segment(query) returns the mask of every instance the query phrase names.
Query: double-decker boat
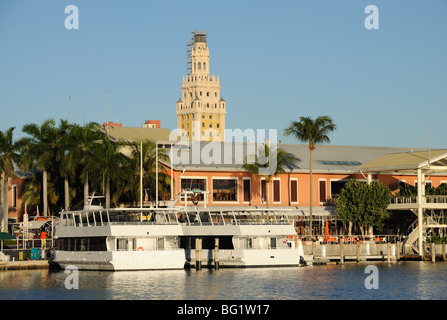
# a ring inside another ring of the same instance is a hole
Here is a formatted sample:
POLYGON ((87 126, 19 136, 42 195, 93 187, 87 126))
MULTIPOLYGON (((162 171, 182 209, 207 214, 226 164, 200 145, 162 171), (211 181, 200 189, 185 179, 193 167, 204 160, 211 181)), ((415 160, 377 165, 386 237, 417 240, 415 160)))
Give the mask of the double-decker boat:
POLYGON ((295 266, 300 265, 300 255, 296 244, 295 231, 284 210, 246 209, 235 207, 231 209, 215 208, 180 207, 172 208, 122 208, 106 209, 99 206, 76 211, 61 212, 59 224, 56 231, 57 247, 53 253, 53 260, 63 268, 69 265, 75 265, 78 269, 97 270, 132 270, 181 269, 195 264, 196 238, 201 240, 201 262, 205 267, 214 265, 217 251, 219 264, 223 267, 295 266), (218 238, 218 248, 214 246, 218 238))

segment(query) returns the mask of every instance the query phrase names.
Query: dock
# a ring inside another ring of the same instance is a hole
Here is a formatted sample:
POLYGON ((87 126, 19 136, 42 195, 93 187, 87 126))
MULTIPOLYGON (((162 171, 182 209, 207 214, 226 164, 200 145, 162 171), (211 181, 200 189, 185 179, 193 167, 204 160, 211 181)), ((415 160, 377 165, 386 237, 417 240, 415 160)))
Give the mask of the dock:
POLYGON ((27 261, 12 261, 0 262, 0 271, 16 270, 37 269, 49 269, 52 265, 50 261, 48 260, 31 260, 27 261))

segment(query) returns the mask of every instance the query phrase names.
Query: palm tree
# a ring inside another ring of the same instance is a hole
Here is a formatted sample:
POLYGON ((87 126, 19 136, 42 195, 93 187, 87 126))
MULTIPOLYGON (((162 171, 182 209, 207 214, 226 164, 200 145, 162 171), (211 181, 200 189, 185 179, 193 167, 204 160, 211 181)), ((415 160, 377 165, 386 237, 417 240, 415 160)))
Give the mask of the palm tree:
POLYGON ((268 145, 262 145, 255 156, 253 163, 252 163, 247 160, 243 167, 245 169, 251 173, 259 175, 265 177, 266 183, 266 208, 269 209, 269 184, 271 177, 276 175, 280 173, 285 173, 286 169, 290 169, 297 160, 294 156, 284 150, 280 148, 276 150, 276 165, 273 171, 269 170, 261 170, 266 169, 273 165, 272 163, 259 160, 258 154, 265 153, 263 154, 270 159, 270 149, 268 145))
POLYGON ((80 178, 84 185, 84 206, 86 206, 89 193, 88 182, 89 182, 88 173, 88 169, 92 162, 94 162, 97 157, 94 153, 95 145, 102 141, 103 133, 97 130, 99 126, 97 123, 91 122, 83 126, 75 125, 71 128, 69 135, 66 139, 65 143, 67 144, 68 149, 63 160, 62 165, 63 167, 67 168, 70 173, 74 173, 74 171, 79 170, 80 174, 80 178))
POLYGON ((309 170, 310 174, 310 202, 309 206, 310 212, 310 232, 312 236, 313 214, 313 205, 312 207, 313 193, 312 168, 313 154, 313 150, 315 150, 317 144, 324 143, 329 143, 330 141, 328 134, 336 129, 336 126, 329 116, 319 116, 314 120, 309 117, 300 117, 300 121, 292 121, 289 126, 285 129, 284 134, 286 136, 292 135, 301 142, 308 143, 310 154, 309 170))
POLYGON ((55 167, 55 163, 57 151, 56 143, 57 139, 57 131, 55 127, 55 123, 53 119, 46 119, 41 126, 34 123, 24 125, 22 129, 23 132, 28 134, 30 136, 21 139, 21 141, 24 145, 24 155, 26 158, 28 167, 33 167, 37 159, 37 168, 43 171, 43 215, 47 217, 48 209, 48 197, 47 192, 48 190, 47 185, 48 179, 47 174, 49 169, 55 167))
POLYGON ((92 145, 92 156, 87 164, 87 168, 88 172, 92 172, 98 185, 101 185, 100 181, 104 181, 105 185, 106 208, 110 208, 111 192, 111 181, 115 183, 115 185, 121 185, 121 182, 126 180, 130 174, 129 157, 124 154, 122 150, 126 143, 118 141, 112 141, 107 135, 103 135, 100 142, 92 145))
POLYGON ((3 189, 4 193, 3 214, 3 221, 0 220, 0 223, 2 232, 8 232, 8 205, 9 207, 8 198, 8 178, 14 174, 14 163, 18 164, 22 163, 21 162, 20 150, 22 146, 20 142, 13 140, 13 132, 16 127, 12 127, 4 132, 0 131, 0 173, 3 174, 3 179, 4 185, 3 189))
POLYGON ((60 173, 64 178, 64 206, 65 210, 68 210, 70 206, 70 198, 69 177, 73 178, 79 159, 71 157, 72 150, 78 148, 78 143, 73 134, 71 133, 74 131, 75 125, 69 124, 67 120, 61 120, 60 126, 57 128, 57 132, 58 140, 55 142, 58 148, 57 152, 57 156, 60 163, 60 173))
MULTIPOLYGON (((143 169, 143 190, 149 190, 148 195, 149 199, 155 199, 156 195, 156 183, 157 185, 156 176, 156 143, 152 141, 147 141, 142 143, 143 169)), ((134 197, 135 199, 137 192, 135 191, 139 190, 139 180, 134 179, 133 177, 140 177, 140 143, 135 143, 133 147, 131 155, 131 165, 134 171, 134 175, 132 177, 134 187, 133 186, 134 197), (137 183, 138 187, 136 187, 137 183)), ((158 180, 158 187, 161 195, 166 196, 170 191, 169 187, 172 182, 170 177, 163 166, 159 166, 160 170, 158 180)), ((169 158, 163 149, 158 151, 158 159, 163 161, 169 161, 169 158)), ((132 186, 132 183, 128 184, 132 186)))

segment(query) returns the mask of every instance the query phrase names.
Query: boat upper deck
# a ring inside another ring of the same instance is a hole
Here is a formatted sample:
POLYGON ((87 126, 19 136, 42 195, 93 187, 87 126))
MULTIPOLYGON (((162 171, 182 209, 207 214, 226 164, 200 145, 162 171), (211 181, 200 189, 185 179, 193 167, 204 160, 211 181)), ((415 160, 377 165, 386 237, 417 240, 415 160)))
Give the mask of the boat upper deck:
POLYGON ((275 225, 288 224, 292 224, 285 209, 261 209, 227 210, 208 208, 197 208, 187 207, 185 208, 124 208, 102 209, 71 211, 61 212, 59 227, 84 227, 126 225, 168 225, 173 224, 185 226, 196 226, 205 225, 209 226, 218 225, 254 225, 271 224, 275 225))

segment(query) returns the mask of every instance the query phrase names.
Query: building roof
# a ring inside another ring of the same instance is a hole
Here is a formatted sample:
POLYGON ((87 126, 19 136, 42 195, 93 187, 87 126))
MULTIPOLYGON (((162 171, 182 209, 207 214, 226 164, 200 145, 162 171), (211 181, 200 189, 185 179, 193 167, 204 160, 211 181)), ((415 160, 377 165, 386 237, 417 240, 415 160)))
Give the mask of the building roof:
MULTIPOLYGON (((108 134, 111 138, 115 140, 142 141, 150 140, 151 141, 159 141, 161 140, 166 141, 170 139, 171 131, 165 128, 153 128, 131 127, 107 127, 108 134)), ((105 128, 101 127, 101 130, 105 132, 106 130, 105 128)))
POLYGON ((412 151, 387 154, 381 157, 368 162, 359 166, 359 169, 365 172, 385 172, 387 171, 415 173, 417 169, 424 169, 424 171, 437 172, 442 171, 447 172, 447 150, 443 149, 435 149, 437 150, 412 151))
MULTIPOLYGON (((247 148, 247 143, 232 142, 196 142, 196 144, 190 143, 179 148, 175 145, 173 160, 173 165, 175 169, 182 170, 207 171, 245 171, 242 167, 247 157, 246 155, 250 153, 247 148)), ((314 173, 333 173, 350 174, 358 172, 363 168, 363 165, 390 154, 400 154, 409 152, 409 148, 372 147, 320 145, 319 144, 313 152, 313 158, 312 167, 314 173)), ((307 145, 297 144, 279 144, 278 147, 283 149, 288 153, 292 155, 296 160, 294 164, 288 168, 292 172, 309 172, 309 150, 307 145)))

